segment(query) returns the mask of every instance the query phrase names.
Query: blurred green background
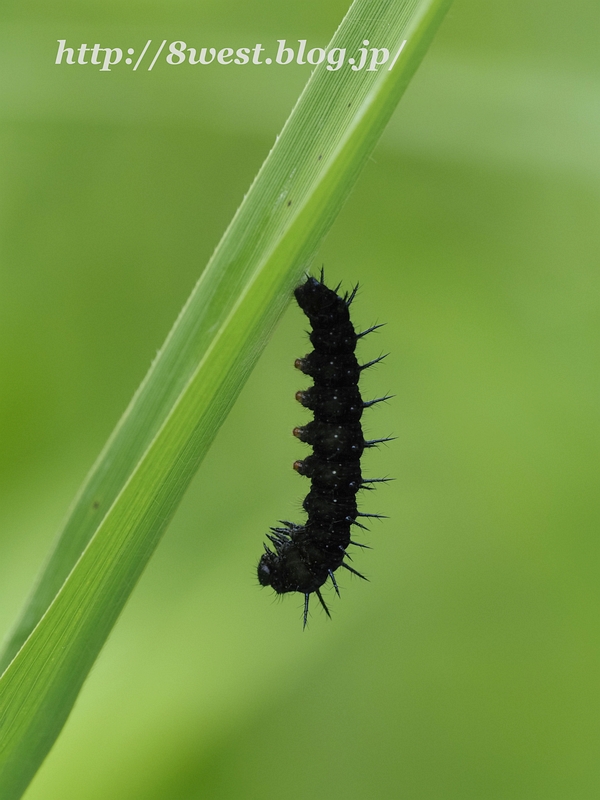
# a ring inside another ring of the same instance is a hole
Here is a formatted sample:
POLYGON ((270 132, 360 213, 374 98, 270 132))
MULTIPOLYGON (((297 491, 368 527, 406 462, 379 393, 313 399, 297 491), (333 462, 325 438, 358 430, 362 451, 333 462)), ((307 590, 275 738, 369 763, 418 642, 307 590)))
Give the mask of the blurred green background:
MULTIPOLYGON (((394 400, 366 416, 369 435, 395 434, 398 440, 365 458, 367 473, 397 478, 364 499, 363 509, 390 515, 365 537, 374 549, 357 555, 353 564, 372 579, 368 584, 343 576, 340 602, 329 592, 334 620, 313 607, 308 630, 302 632, 300 595, 277 600, 257 586, 255 567, 268 526, 280 518, 298 519, 307 484, 289 468, 305 451, 289 430, 307 417, 292 396, 306 381, 291 366, 308 348, 303 315, 291 306, 208 456, 90 676, 64 732, 26 795, 27 800, 186 800, 243 798, 581 800, 600 796, 599 364, 600 10, 596 0, 509 0, 503 3, 456 0, 428 55, 318 257, 331 281, 362 282, 356 309, 357 324, 389 323, 360 347, 365 360, 389 349, 391 357, 365 379, 365 394, 395 393, 394 400)), ((0 17, 0 426, 0 628, 10 628, 75 492, 146 370, 306 81, 308 68, 155 67, 154 72, 53 66, 57 39, 139 49, 148 38, 186 41, 191 46, 234 46, 306 38, 315 46, 325 45, 346 9, 345 2, 98 0, 4 2, 0 17)))

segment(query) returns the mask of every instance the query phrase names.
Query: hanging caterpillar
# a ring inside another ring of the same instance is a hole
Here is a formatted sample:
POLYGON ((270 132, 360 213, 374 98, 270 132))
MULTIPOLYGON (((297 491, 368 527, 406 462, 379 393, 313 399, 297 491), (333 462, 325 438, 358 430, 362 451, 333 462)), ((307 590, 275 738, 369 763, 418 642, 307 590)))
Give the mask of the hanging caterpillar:
POLYGON ((381 515, 361 513, 357 508, 356 495, 359 490, 373 488, 370 484, 385 482, 387 478, 362 478, 360 462, 363 451, 391 438, 364 440, 360 419, 364 409, 386 400, 387 396, 363 402, 358 386, 361 371, 383 360, 384 355, 360 366, 354 353, 358 340, 382 326, 377 325, 357 334, 350 320, 349 309, 357 293, 358 284, 349 295, 340 296, 325 285, 322 271, 320 281, 312 276, 294 290, 295 298, 311 323, 310 341, 315 350, 294 363, 297 368, 314 379, 314 386, 296 393, 296 399, 314 413, 314 420, 292 431, 297 438, 313 447, 313 453, 306 458, 295 462, 294 469, 311 480, 311 488, 303 503, 308 519, 301 525, 281 520, 282 527, 273 527, 268 537, 274 549, 264 545, 265 551, 258 564, 258 578, 261 585, 270 586, 279 594, 296 591, 304 594, 303 624, 307 623, 310 595, 314 592, 328 617, 330 613, 319 589, 330 579, 339 597, 339 589, 334 572, 341 567, 362 578, 367 579, 346 563, 348 546, 366 547, 351 538, 351 527, 366 528, 357 518, 381 518, 381 515))

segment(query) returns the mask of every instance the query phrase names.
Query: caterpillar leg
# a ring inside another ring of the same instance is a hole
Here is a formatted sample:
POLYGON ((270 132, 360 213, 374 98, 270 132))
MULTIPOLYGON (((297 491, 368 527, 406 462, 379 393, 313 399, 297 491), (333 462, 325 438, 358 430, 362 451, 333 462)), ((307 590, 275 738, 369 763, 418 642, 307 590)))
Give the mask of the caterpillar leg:
POLYGON ((334 573, 332 570, 328 570, 328 573, 332 581, 335 590, 338 597, 341 597, 338 585, 336 581, 334 573))
POLYGON ((320 589, 316 589, 315 592, 320 602, 328 617, 331 618, 331 615, 327 606, 321 594, 320 589))
POLYGON ((308 616, 309 607, 309 603, 310 593, 305 593, 304 598, 303 626, 303 629, 306 628, 308 616))
POLYGON ((352 573, 364 580, 368 580, 366 577, 351 567, 346 564, 342 562, 341 566, 343 567, 352 573))

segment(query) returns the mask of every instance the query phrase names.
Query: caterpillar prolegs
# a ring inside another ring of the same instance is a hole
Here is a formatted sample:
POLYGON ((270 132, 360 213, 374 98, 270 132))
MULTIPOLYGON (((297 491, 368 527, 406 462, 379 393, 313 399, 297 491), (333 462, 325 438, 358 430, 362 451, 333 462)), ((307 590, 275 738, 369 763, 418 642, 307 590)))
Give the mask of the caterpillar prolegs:
POLYGON ((327 288, 322 272, 319 281, 312 276, 294 290, 295 298, 311 323, 310 341, 315 350, 294 363, 297 368, 314 379, 314 386, 296 393, 296 399, 314 413, 314 420, 292 431, 297 438, 313 447, 313 453, 306 458, 295 462, 294 469, 311 480, 311 489, 302 504, 308 519, 303 525, 280 520, 282 527, 273 527, 268 537, 273 549, 264 544, 265 552, 258 563, 258 578, 261 585, 270 586, 279 594, 296 591, 304 594, 304 627, 307 622, 310 595, 314 592, 329 617, 330 613, 320 590, 329 578, 337 594, 339 590, 335 575, 337 569, 342 568, 365 579, 346 562, 349 546, 366 547, 351 538, 351 528, 365 528, 358 518, 379 518, 381 515, 361 513, 357 508, 356 495, 362 489, 369 489, 386 478, 363 479, 360 462, 364 450, 391 438, 365 440, 360 422, 364 409, 388 399, 388 396, 363 402, 358 386, 361 371, 383 360, 384 355, 360 366, 354 353, 358 340, 382 326, 376 325, 357 334, 350 320, 350 308, 358 288, 343 296, 337 294, 338 289, 327 288))

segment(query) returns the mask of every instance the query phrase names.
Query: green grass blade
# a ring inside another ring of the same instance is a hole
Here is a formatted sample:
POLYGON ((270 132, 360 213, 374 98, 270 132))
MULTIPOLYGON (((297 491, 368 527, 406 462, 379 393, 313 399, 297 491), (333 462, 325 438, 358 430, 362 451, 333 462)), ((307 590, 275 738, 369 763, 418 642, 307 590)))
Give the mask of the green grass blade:
POLYGON ((378 71, 327 70, 324 63, 315 70, 288 122, 220 243, 149 372, 78 495, 56 547, 4 651, 0 695, 0 796, 5 800, 20 797, 61 730, 85 678, 190 481, 288 301, 293 287, 310 263, 422 57, 451 0, 356 0, 330 44, 355 53, 364 39, 395 54, 406 43, 394 68, 380 67, 378 71))

